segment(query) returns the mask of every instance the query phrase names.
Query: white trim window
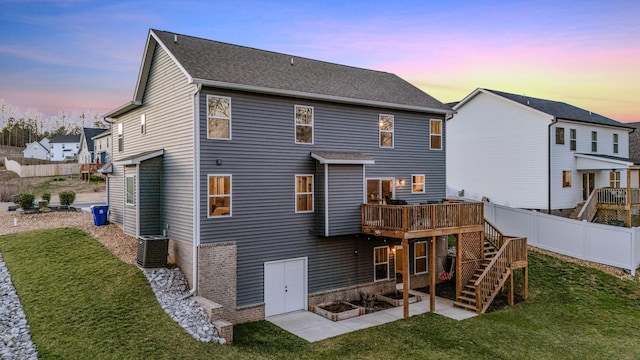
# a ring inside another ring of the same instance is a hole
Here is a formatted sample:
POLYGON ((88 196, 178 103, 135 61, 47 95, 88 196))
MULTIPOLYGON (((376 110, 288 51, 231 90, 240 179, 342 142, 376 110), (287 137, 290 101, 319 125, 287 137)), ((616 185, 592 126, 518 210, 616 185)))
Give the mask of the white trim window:
POLYGON ((231 112, 231 98, 221 96, 207 95, 207 137, 210 139, 231 140, 231 131, 232 127, 231 112))
POLYGON ((621 173, 622 172, 613 170, 611 171, 610 172, 610 187, 613 188, 620 188, 621 182, 621 173))
POLYGON ((126 175, 125 180, 125 197, 126 205, 131 206, 135 206, 135 191, 136 179, 135 175, 126 175))
POLYGON ((212 174, 208 176, 208 217, 230 217, 232 213, 232 176, 224 174, 212 174))
POLYGON ((379 117, 379 148, 394 148, 394 115, 380 114, 379 117))
POLYGON ((576 151, 577 143, 577 138, 576 129, 570 129, 569 141, 570 145, 570 150, 572 151, 576 151))
POLYGON ((310 106, 295 105, 295 144, 314 144, 314 108, 310 106))
POLYGON ((412 175, 412 185, 411 190, 412 188, 412 193, 425 193, 425 177, 424 173, 419 175, 412 175))
POLYGON ((430 150, 442 150, 442 120, 438 119, 430 119, 430 150))
POLYGON ((571 187, 571 171, 562 171, 562 184, 563 188, 571 187))
POLYGON ((124 150, 124 145, 123 147, 124 142, 123 133, 123 123, 121 122, 120 121, 117 125, 117 134, 118 146, 118 150, 119 152, 123 152, 124 150))
POLYGON ((565 143, 565 135, 564 128, 562 127, 556 127, 556 139, 555 143, 558 145, 564 145, 565 143))
POLYGON ((416 242, 414 245, 414 274, 422 274, 428 272, 428 261, 427 242, 416 242))
POLYGON ((295 175, 295 213, 305 213, 314 211, 314 175, 295 175))
POLYGON ((598 135, 597 131, 592 131, 591 134, 591 151, 593 152, 597 152, 597 135, 598 135))
POLYGON ((140 117, 140 124, 141 134, 146 134, 146 116, 143 112, 140 117))
POLYGON ((382 246, 380 247, 374 247, 374 281, 389 280, 389 246, 382 246))
POLYGON ((614 133, 613 136, 613 152, 614 154, 618 154, 619 150, 619 135, 616 133, 614 133))

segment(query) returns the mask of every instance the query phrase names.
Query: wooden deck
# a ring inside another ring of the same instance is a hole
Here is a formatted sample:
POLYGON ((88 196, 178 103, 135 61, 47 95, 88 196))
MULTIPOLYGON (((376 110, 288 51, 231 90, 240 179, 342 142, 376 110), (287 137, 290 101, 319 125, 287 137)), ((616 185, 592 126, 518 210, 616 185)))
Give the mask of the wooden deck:
POLYGON ((484 231, 484 205, 480 202, 456 202, 452 203, 417 205, 390 205, 362 204, 361 208, 362 214, 362 232, 366 234, 403 239, 411 239, 469 232, 484 231))

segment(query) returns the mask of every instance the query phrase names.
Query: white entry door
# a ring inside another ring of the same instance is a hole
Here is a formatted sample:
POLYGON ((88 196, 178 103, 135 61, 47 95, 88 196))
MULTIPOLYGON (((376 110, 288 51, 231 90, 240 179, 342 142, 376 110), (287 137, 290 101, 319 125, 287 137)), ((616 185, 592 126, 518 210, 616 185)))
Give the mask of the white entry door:
POLYGON ((298 258, 264 263, 264 292, 265 316, 270 316, 300 310, 306 309, 307 301, 307 258, 298 258))

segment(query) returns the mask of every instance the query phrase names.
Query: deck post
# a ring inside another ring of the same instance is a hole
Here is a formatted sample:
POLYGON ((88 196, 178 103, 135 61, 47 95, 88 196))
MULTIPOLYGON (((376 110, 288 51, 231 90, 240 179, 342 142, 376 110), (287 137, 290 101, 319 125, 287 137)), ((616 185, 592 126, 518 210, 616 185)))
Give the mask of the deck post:
POLYGON ((405 235, 402 240, 403 252, 403 274, 402 278, 403 286, 403 315, 405 319, 409 317, 409 256, 409 251, 408 240, 405 235))
POLYGON ((626 172, 627 178, 627 194, 626 199, 627 227, 631 228, 632 226, 631 222, 632 218, 631 213, 631 203, 632 205, 631 196, 631 169, 629 168, 628 167, 626 172))
POLYGON ((436 292, 436 266, 435 268, 436 260, 436 236, 432 236, 431 243, 431 249, 429 254, 430 260, 429 259, 430 268, 429 272, 430 280, 430 312, 435 312, 436 292))

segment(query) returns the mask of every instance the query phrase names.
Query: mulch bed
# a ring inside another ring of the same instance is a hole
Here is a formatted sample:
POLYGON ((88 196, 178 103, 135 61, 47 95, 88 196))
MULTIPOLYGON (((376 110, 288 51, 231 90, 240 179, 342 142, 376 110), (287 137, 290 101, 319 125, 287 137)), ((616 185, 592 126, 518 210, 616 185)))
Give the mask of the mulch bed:
MULTIPOLYGON (((375 301, 371 307, 366 306, 363 302, 359 300, 354 300, 356 301, 350 301, 351 304, 361 307, 365 308, 366 314, 388 309, 393 308, 393 306, 387 302, 383 301, 375 300, 375 301)), ((366 305, 370 305, 372 304, 368 304, 366 305)))

